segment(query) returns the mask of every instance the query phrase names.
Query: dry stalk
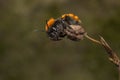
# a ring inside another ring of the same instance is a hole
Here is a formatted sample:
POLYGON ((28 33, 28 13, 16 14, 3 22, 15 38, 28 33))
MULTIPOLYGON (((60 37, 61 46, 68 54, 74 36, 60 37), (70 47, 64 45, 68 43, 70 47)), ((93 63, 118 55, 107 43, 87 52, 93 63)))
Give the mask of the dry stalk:
POLYGON ((104 48, 108 54, 109 56, 109 60, 118 67, 120 67, 120 60, 116 53, 116 51, 115 53, 112 49, 104 39, 104 38, 100 36, 100 40, 97 40, 87 35, 87 32, 84 36, 88 39, 95 43, 99 44, 104 47, 104 48))

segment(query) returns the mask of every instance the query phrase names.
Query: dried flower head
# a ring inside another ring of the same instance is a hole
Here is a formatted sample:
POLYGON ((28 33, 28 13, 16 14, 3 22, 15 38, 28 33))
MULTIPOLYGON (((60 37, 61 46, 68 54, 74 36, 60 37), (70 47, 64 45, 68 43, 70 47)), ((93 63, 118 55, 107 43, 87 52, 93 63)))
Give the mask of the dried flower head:
POLYGON ((75 41, 82 40, 83 40, 84 35, 85 31, 84 28, 79 25, 70 25, 69 28, 68 26, 66 30, 65 30, 68 38, 71 40, 75 41))

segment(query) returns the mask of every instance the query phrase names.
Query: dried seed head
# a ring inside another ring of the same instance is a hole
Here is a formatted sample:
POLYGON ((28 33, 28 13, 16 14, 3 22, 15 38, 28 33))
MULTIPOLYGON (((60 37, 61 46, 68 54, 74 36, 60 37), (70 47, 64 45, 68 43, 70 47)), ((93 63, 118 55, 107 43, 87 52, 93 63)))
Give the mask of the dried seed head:
POLYGON ((71 26, 67 27, 65 31, 66 31, 67 37, 71 40, 75 41, 82 40, 84 36, 85 31, 83 27, 79 25, 69 25, 71 26))

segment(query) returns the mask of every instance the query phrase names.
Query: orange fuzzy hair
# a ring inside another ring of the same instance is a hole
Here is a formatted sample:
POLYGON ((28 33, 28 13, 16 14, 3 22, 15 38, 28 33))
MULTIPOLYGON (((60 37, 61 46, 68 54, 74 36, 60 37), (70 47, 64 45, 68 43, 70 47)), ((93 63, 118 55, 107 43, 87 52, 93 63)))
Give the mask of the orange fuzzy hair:
POLYGON ((77 21, 81 22, 78 16, 75 15, 71 13, 67 14, 62 15, 61 19, 62 18, 66 18, 64 17, 68 16, 72 18, 77 21))
POLYGON ((54 24, 55 20, 54 18, 50 18, 47 22, 45 28, 46 31, 48 31, 48 27, 49 28, 54 24))

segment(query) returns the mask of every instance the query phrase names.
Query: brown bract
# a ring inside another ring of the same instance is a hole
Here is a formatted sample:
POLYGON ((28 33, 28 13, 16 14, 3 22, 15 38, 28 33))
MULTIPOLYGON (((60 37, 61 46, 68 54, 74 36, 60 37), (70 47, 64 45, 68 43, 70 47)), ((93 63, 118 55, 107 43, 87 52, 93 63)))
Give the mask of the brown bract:
POLYGON ((65 29, 65 31, 67 35, 67 36, 69 39, 74 41, 83 40, 84 35, 85 31, 83 27, 79 25, 71 25, 65 29))

